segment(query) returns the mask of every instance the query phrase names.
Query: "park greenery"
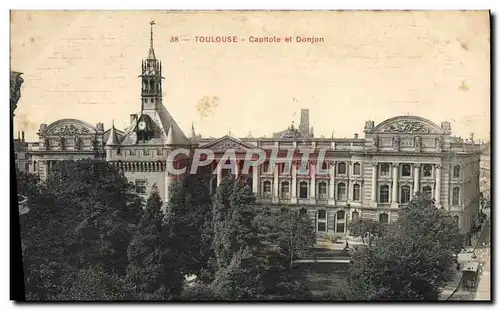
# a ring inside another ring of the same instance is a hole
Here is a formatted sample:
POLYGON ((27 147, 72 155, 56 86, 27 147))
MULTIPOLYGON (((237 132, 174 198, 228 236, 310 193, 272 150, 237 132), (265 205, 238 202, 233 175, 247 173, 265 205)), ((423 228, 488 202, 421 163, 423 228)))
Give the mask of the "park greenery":
POLYGON ((21 216, 21 234, 26 296, 28 300, 272 300, 308 299, 311 295, 307 286, 292 277, 292 262, 313 247, 315 240, 314 229, 307 216, 292 210, 273 211, 255 208, 253 194, 246 183, 230 177, 225 178, 214 196, 209 196, 208 180, 201 176, 191 175, 172 185, 170 201, 165 209, 155 186, 145 201, 134 192, 134 188, 121 173, 106 162, 84 160, 61 162, 45 182, 33 175, 17 171, 18 193, 28 198, 30 212, 21 216), (188 282, 185 277, 193 277, 197 280, 188 282))
MULTIPOLYGON (((294 261, 307 256, 316 239, 313 224, 306 212, 288 209, 274 210, 255 206, 255 198, 246 182, 229 176, 223 179, 215 194, 210 196, 208 177, 187 174, 181 181, 173 182, 169 202, 165 205, 154 186, 146 199, 136 194, 133 185, 114 167, 103 161, 82 160, 61 162, 45 182, 33 175, 17 171, 18 194, 28 197, 29 212, 21 216, 21 235, 26 296, 27 300, 311 300, 313 296, 307 282, 294 276, 294 261)), ((418 195, 409 205, 401 210, 397 221, 391 225, 363 219, 348 224, 350 233, 361 238, 364 245, 353 252, 346 287, 327 292, 322 298, 329 300, 436 300, 441 286, 450 278, 454 255, 460 247, 458 230, 450 216, 424 197, 418 195)))

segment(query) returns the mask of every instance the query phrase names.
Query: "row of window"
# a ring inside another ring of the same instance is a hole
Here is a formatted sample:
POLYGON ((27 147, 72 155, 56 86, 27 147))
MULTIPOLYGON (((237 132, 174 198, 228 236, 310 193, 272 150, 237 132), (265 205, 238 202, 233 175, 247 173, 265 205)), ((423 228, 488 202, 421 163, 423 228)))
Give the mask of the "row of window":
MULTIPOLYGON (((343 201, 347 200, 347 187, 345 183, 339 183, 337 186, 337 200, 343 201)), ((298 198, 303 199, 309 198, 309 183, 304 181, 299 183, 299 194, 298 198)), ((281 183, 280 194, 280 198, 285 199, 290 199, 290 182, 286 181, 281 183)), ((327 190, 328 186, 326 182, 320 182, 318 185, 318 199, 327 199, 328 197, 327 190)), ((265 198, 270 198, 272 194, 272 190, 271 181, 263 181, 263 192, 262 196, 265 198)), ((360 197, 361 189, 359 184, 353 184, 353 194, 352 201, 360 201, 360 197)))
MULTIPOLYGON (((135 149, 130 149, 129 151, 128 149, 128 154, 131 156, 135 156, 137 153, 135 149)), ((148 149, 143 149, 142 151, 142 155, 150 155, 150 150, 148 149)), ((119 148, 117 148, 117 155, 121 155, 123 154, 124 155, 128 155, 124 152, 119 148)), ((160 148, 156 150, 157 155, 161 155, 163 154, 163 150, 160 148)), ((139 149, 139 154, 140 156, 141 152, 139 149)))
MULTIPOLYGON (((347 173, 347 163, 343 162, 341 162, 337 164, 337 175, 346 175, 347 173)), ((353 172, 352 170, 353 175, 361 175, 361 167, 360 163, 354 163, 353 166, 353 172)), ((264 173, 270 173, 269 168, 270 165, 269 162, 264 162, 262 166, 262 168, 261 172, 264 173)), ((323 161, 322 165, 322 169, 326 174, 328 171, 328 163, 323 161)), ((284 164, 277 164, 279 174, 282 174, 284 170, 284 164)))
MULTIPOLYGON (((317 232, 327 232, 327 214, 325 210, 318 210, 317 219, 317 232)), ((346 225, 344 221, 345 219, 345 211, 341 210, 335 213, 336 218, 335 233, 344 233, 346 225)), ((378 221, 382 223, 389 223, 389 218, 388 214, 383 213, 379 215, 378 221)), ((359 212, 355 211, 352 214, 352 222, 359 220, 359 212)))
MULTIPOLYGON (((401 165, 401 171, 400 175, 403 177, 410 177, 412 176, 412 172, 411 165, 409 164, 405 164, 401 165)), ((423 177, 432 177, 433 165, 428 164, 424 164, 422 167, 422 171, 423 177)), ((380 163, 379 174, 382 176, 388 176, 390 172, 390 164, 388 163, 382 163, 381 165, 380 163)), ((460 167, 461 166, 457 165, 453 167, 453 178, 459 178, 460 176, 460 167)))
MULTIPOLYGON (((401 171, 400 175, 403 177, 412 177, 412 166, 409 164, 402 164, 401 167, 401 171)), ((380 163, 379 174, 382 176, 388 176, 390 173, 390 163, 380 163)), ((422 171, 423 177, 432 177, 433 165, 429 164, 424 164, 422 167, 422 171)), ((347 165, 344 161, 337 164, 337 168, 336 175, 347 175, 347 165)), ((360 163, 353 163, 353 168, 352 175, 361 175, 361 167, 360 163)), ((453 178, 460 178, 460 165, 453 166, 453 178)), ((269 162, 265 162, 262 167, 262 173, 269 172, 269 162)), ((284 164, 278 164, 278 170, 279 174, 282 174, 284 169, 284 164)), ((328 162, 323 162, 322 166, 322 170, 325 171, 328 169, 328 162)))
MULTIPOLYGON (((411 191, 410 186, 405 185, 401 186, 400 193, 400 203, 408 203, 411 199, 411 191)), ((389 203, 389 185, 381 185, 379 191, 379 203, 389 203)), ((454 187, 452 191, 452 205, 456 206, 460 204, 460 187, 454 187)), ((424 186, 422 189, 422 194, 429 199, 432 198, 432 186, 424 186)))

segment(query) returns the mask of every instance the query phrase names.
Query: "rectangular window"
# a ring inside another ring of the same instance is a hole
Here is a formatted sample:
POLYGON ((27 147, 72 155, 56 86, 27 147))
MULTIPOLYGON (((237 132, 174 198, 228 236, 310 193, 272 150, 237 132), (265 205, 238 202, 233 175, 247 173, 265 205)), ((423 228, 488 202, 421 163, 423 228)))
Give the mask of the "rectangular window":
POLYGON ((338 169, 337 171, 339 175, 345 175, 347 172, 347 166, 345 162, 342 162, 338 164, 337 169, 338 169))
POLYGON ((325 232, 326 230, 326 223, 324 222, 318 222, 318 232, 325 232))
POLYGON ((407 203, 409 202, 411 197, 410 194, 410 187, 408 186, 402 186, 401 189, 401 203, 407 203))
POLYGON ((300 183, 299 198, 304 199, 308 198, 308 184, 306 182, 302 182, 300 183))
POLYGON ((404 177, 410 177, 411 175, 411 166, 407 164, 405 164, 401 166, 401 171, 402 169, 401 175, 404 177))
POLYGON ((163 149, 159 148, 157 150, 157 155, 162 155, 162 150, 163 149))
POLYGON ((146 192, 146 180, 137 180, 135 181, 136 193, 139 194, 145 194, 146 192))
POLYGON ((119 148, 117 148, 117 155, 121 155, 121 149, 119 148))
POLYGON ((136 153, 135 149, 131 149, 130 151, 130 155, 136 155, 136 153))
POLYGON ((149 149, 144 149, 143 152, 144 155, 149 155, 149 149))
POLYGON ((338 223, 336 227, 336 233, 344 233, 344 223, 338 223))
POLYGON ((432 166, 430 165, 424 165, 423 168, 423 176, 426 177, 432 177, 432 166))
POLYGON ((381 176, 385 176, 389 175, 390 165, 388 163, 384 163, 380 165, 380 174, 381 176))

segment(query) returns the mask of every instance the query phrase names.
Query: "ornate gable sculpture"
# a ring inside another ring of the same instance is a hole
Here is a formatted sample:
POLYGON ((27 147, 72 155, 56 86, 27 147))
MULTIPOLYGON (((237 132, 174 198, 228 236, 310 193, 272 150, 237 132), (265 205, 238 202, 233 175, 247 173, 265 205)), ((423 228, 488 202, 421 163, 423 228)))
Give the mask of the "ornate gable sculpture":
MULTIPOLYGON (((415 116, 399 116, 392 118, 388 119, 376 126, 372 131, 374 133, 397 133, 434 134, 440 134, 444 133, 444 129, 440 127, 427 119, 415 116)), ((369 129, 371 129, 369 125, 369 129)))
POLYGON ((417 132, 421 132, 426 133, 430 132, 430 129, 426 127, 423 123, 417 121, 409 120, 404 120, 399 122, 391 124, 385 128, 384 127, 383 132, 398 133, 417 132))

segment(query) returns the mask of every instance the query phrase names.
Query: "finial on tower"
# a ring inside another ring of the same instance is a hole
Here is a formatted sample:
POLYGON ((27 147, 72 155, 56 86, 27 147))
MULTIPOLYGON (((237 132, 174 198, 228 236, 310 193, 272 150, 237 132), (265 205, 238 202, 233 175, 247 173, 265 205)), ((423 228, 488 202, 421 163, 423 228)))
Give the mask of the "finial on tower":
POLYGON ((150 47, 148 57, 148 59, 156 59, 153 46, 153 25, 155 25, 155 21, 153 20, 151 20, 150 23, 150 47))

